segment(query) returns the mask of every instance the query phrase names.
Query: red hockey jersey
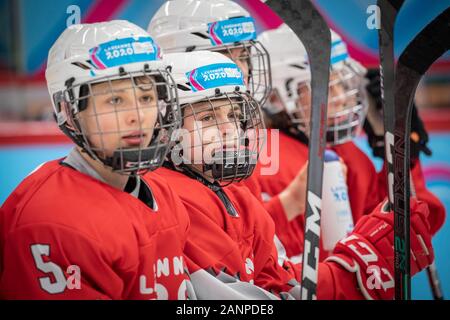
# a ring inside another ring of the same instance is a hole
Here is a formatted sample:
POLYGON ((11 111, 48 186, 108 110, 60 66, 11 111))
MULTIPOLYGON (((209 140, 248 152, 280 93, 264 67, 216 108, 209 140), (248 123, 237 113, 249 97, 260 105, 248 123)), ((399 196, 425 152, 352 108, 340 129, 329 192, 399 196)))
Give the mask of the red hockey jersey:
POLYGON ((46 163, 26 178, 9 197, 0 210, 0 297, 4 299, 129 299, 184 298, 187 276, 184 272, 182 251, 188 226, 187 214, 180 201, 159 176, 147 181, 156 200, 157 209, 153 210, 137 198, 66 166, 61 165, 59 159, 46 163))
MULTIPOLYGON (((279 136, 279 154, 273 154, 272 157, 279 157, 279 170, 273 175, 261 175, 263 168, 260 163, 255 170, 253 176, 243 182, 254 194, 262 199, 258 194, 267 195, 272 198, 265 203, 265 207, 273 218, 276 226, 276 233, 284 246, 288 257, 300 256, 303 252, 304 215, 300 215, 292 221, 288 221, 280 204, 277 195, 286 188, 295 177, 308 158, 308 149, 306 145, 280 131, 279 136)), ((342 158, 347 167, 347 184, 350 204, 355 224, 362 215, 370 213, 386 195, 384 179, 384 172, 377 174, 374 166, 370 159, 352 142, 348 142, 332 148, 342 158)), ((443 204, 425 188, 424 179, 421 173, 420 164, 413 167, 412 174, 416 187, 417 197, 427 202, 434 216, 441 217, 445 216, 443 204)), ((270 129, 267 135, 268 149, 278 150, 270 146, 272 143, 270 129)), ((441 226, 444 218, 435 218, 435 225, 441 226)), ((327 257, 327 252, 321 250, 321 260, 327 257)), ((433 231, 437 229, 432 226, 433 231)))
POLYGON ((181 198, 190 216, 190 229, 185 248, 185 255, 199 267, 217 274, 222 271, 245 282, 253 282, 264 289, 277 293, 289 291, 293 286, 288 284, 292 279, 292 275, 284 270, 278 263, 276 249, 273 242, 274 236, 274 223, 260 202, 247 189, 232 185, 222 189, 236 210, 236 215, 231 215, 217 194, 202 183, 179 172, 161 167, 154 173, 162 175, 181 198))
MULTIPOLYGON (((161 167, 155 173, 163 176, 180 197, 188 210, 191 223, 185 249, 186 259, 193 262, 193 266, 218 274, 222 271, 243 281, 251 282, 274 293, 289 292, 301 277, 302 264, 294 264, 288 261, 280 261, 274 243, 274 223, 262 205, 245 186, 231 184, 223 189, 236 210, 237 215, 231 215, 215 192, 200 182, 181 173, 161 167)), ((363 299, 358 287, 355 275, 345 270, 335 262, 324 262, 319 264, 318 299, 363 299)), ((191 274, 197 270, 190 269, 191 274)))

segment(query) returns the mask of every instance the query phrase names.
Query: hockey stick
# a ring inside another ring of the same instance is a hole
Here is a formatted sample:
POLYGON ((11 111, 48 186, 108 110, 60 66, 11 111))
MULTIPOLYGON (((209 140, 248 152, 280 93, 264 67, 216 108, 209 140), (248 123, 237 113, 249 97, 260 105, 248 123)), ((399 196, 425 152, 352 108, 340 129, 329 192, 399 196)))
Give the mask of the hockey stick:
MULTIPOLYGON (((379 31, 380 74, 381 78, 381 88, 383 109, 385 140, 385 155, 387 174, 387 183, 388 197, 390 208, 394 208, 394 196, 393 192, 394 186, 394 167, 393 156, 391 146, 393 146, 394 140, 393 136, 395 125, 395 111, 394 107, 395 89, 395 80, 394 35, 394 28, 397 15, 400 9, 403 4, 404 0, 378 0, 377 4, 380 9, 381 14, 380 19, 381 27, 379 31)), ((399 269, 398 261, 399 249, 396 241, 394 244, 394 250, 395 262, 394 267, 395 271, 395 299, 405 300, 399 279, 404 276, 405 270, 399 269)), ((399 230, 398 231, 397 214, 394 217, 395 222, 394 233, 397 239, 399 230)))
MULTIPOLYGON (((381 88, 384 120, 385 142, 385 146, 389 145, 387 138, 387 134, 393 134, 395 125, 394 100, 394 87, 395 79, 394 75, 395 65, 394 50, 393 46, 394 42, 394 28, 397 15, 400 9, 403 4, 404 0, 378 0, 377 5, 380 9, 381 13, 380 19, 381 27, 379 30, 379 42, 380 64, 381 88)), ((385 159, 387 159, 387 170, 388 194, 389 204, 392 209, 394 201, 393 192, 393 181, 394 173, 391 149, 385 147, 385 159)))
POLYGON ((326 144, 326 129, 328 89, 330 66, 331 40, 330 30, 324 19, 309 0, 269 0, 265 3, 286 22, 303 43, 308 54, 311 73, 312 101, 312 108, 310 122, 309 151, 307 189, 307 198, 303 260, 302 268, 301 299, 316 300, 319 256, 320 226, 322 195, 323 158, 326 144))
MULTIPOLYGON (((385 159, 387 159, 388 188, 389 202, 393 209, 394 198, 393 194, 394 184, 394 171, 392 149, 391 147, 394 142, 393 134, 395 125, 394 100, 394 71, 395 67, 393 47, 393 33, 396 17, 404 1, 405 0, 379 0, 377 4, 382 12, 381 17, 381 28, 379 32, 380 40, 381 77, 384 120, 385 133, 388 132, 385 136, 391 139, 384 144, 388 146, 385 150, 385 159)), ((427 271, 430 285, 433 293, 434 299, 443 299, 442 291, 439 284, 440 283, 434 263, 426 269, 427 271)), ((403 294, 400 286, 397 286, 396 299, 404 299, 403 294)))
MULTIPOLYGON (((395 98, 394 102, 395 124, 394 137, 390 137, 390 141, 394 138, 394 196, 394 210, 395 214, 394 229, 394 239, 395 253, 399 253, 395 257, 395 265, 402 273, 396 273, 396 294, 409 300, 411 295, 410 282, 410 162, 410 126, 412 105, 417 87, 423 75, 434 62, 450 48, 450 8, 447 8, 421 31, 411 42, 402 53, 398 61, 395 73, 395 98)), ((428 275, 433 277, 433 271, 430 267, 428 275)), ((433 291, 437 289, 433 279, 433 291)))

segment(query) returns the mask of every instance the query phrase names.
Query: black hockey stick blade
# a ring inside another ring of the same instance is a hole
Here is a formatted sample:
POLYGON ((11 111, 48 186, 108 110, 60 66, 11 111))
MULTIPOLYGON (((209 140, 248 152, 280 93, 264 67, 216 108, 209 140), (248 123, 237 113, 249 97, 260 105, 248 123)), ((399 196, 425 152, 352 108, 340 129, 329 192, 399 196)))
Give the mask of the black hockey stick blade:
POLYGON ((395 285, 396 297, 410 299, 411 295, 410 258, 410 171, 410 126, 412 105, 417 87, 423 75, 438 58, 450 49, 450 8, 447 8, 421 31, 406 48, 399 58, 395 74, 395 97, 394 104, 395 120, 394 143, 394 226, 394 241, 395 259, 394 263, 395 273, 395 285))
POLYGON ((323 157, 326 144, 326 129, 328 89, 330 66, 331 40, 330 28, 310 0, 269 0, 265 3, 283 19, 286 24, 292 29, 305 46, 309 59, 311 74, 312 100, 312 109, 310 122, 309 153, 307 188, 307 196, 304 247, 302 270, 302 283, 301 298, 305 300, 317 299, 317 286, 319 255, 320 229, 320 223, 322 196, 323 157))

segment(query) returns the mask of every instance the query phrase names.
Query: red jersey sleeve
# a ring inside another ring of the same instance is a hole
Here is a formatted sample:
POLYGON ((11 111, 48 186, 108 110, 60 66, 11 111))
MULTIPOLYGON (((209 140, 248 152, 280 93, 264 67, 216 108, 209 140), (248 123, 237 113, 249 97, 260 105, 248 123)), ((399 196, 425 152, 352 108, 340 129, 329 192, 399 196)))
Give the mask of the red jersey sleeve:
POLYGON ((411 169, 411 173, 417 198, 427 203, 431 214, 427 217, 430 224, 431 229, 431 233, 434 234, 443 226, 445 219, 445 208, 441 201, 432 193, 428 190, 426 186, 425 179, 422 169, 420 161, 418 159, 413 161, 411 169))

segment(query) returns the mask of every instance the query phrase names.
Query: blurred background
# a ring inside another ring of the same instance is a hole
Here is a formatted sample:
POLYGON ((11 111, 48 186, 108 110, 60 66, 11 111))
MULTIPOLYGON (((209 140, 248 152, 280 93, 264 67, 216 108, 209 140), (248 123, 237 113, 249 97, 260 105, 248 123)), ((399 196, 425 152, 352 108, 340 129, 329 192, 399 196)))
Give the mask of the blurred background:
MULTIPOLYGON (((0 205, 25 176, 42 162, 64 156, 72 146, 69 140, 62 135, 53 120, 51 103, 46 87, 44 75, 48 50, 59 35, 68 25, 79 22, 85 23, 119 19, 126 19, 146 29, 150 19, 165 0, 0 0, 0 79, 0 205)), ((416 93, 416 101, 420 114, 430 135, 429 146, 434 154, 430 157, 421 156, 428 188, 440 198, 449 213, 450 204, 450 53, 448 52, 435 63, 423 79, 416 93)), ((367 67, 378 67, 378 39, 377 30, 368 28, 366 22, 371 13, 367 11, 369 6, 375 4, 377 0, 313 0, 326 18, 330 26, 336 30, 347 43, 351 55, 367 67)), ((395 37, 395 54, 399 54, 419 31, 431 20, 450 5, 450 0, 407 0, 397 19, 395 37)), ((436 262, 446 297, 450 298, 450 224, 447 220, 444 226, 433 240, 436 252, 436 262)), ((235 0, 251 12, 256 19, 258 31, 279 26, 280 21, 261 6, 259 0, 235 0)), ((413 278, 413 299, 431 299, 425 272, 413 278)), ((371 156, 365 136, 361 136, 356 143, 371 156)), ((381 161, 374 160, 376 166, 380 169, 381 161)))

